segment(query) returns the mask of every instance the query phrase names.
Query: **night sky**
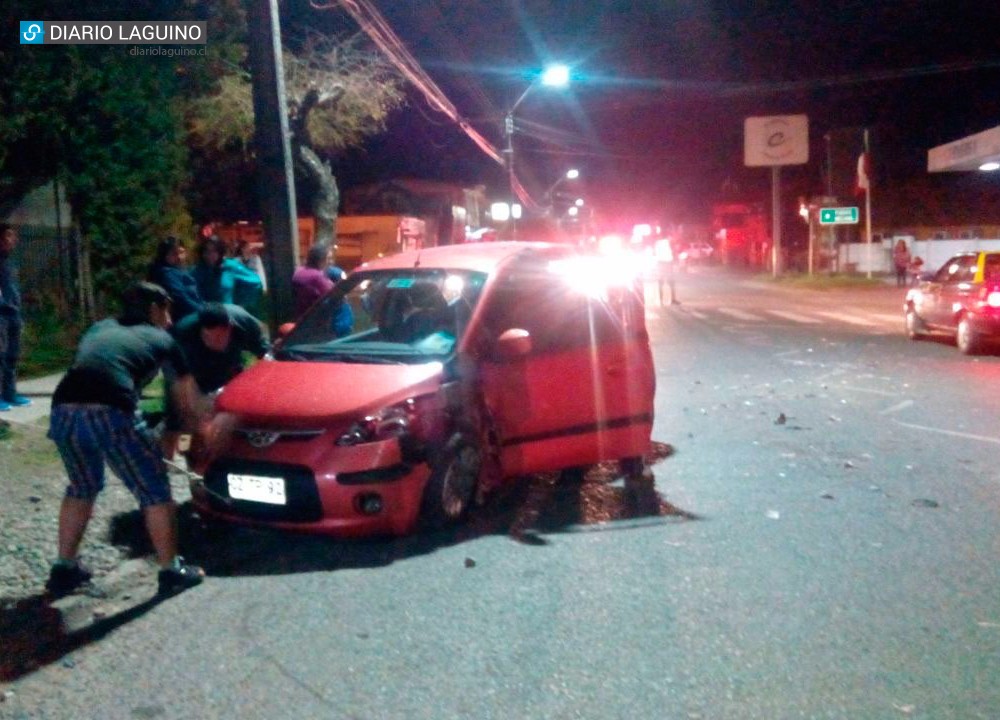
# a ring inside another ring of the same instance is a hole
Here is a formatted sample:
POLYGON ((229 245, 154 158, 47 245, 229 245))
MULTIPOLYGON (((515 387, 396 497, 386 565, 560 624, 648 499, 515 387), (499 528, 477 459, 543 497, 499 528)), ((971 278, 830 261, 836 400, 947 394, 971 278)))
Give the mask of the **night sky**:
MULTIPOLYGON (((810 120, 810 163, 783 170, 786 195, 822 193, 829 133, 835 191, 849 192, 863 127, 871 129, 874 188, 926 179, 926 152, 930 147, 1000 125, 1000 3, 991 0, 940 2, 936 0, 727 2, 706 0, 575 0, 554 3, 535 0, 382 0, 376 5, 416 58, 476 128, 499 147, 503 112, 529 84, 532 72, 553 61, 573 67, 573 87, 557 92, 538 87, 519 108, 515 144, 520 177, 532 193, 539 193, 570 166, 579 168, 586 184, 580 187, 597 203, 624 213, 658 215, 660 219, 698 220, 726 183, 749 196, 768 201, 770 174, 765 168, 743 168, 743 121, 746 116, 806 113, 810 120)), ((344 186, 379 178, 406 175, 484 184, 500 193, 505 184, 502 170, 414 93, 408 106, 393 118, 390 132, 336 162, 344 186)), ((315 12, 305 0, 296 0, 288 7, 288 23, 323 27, 355 27, 341 11, 315 12)), ((998 176, 958 177, 950 174, 936 183, 1000 185, 998 176)))

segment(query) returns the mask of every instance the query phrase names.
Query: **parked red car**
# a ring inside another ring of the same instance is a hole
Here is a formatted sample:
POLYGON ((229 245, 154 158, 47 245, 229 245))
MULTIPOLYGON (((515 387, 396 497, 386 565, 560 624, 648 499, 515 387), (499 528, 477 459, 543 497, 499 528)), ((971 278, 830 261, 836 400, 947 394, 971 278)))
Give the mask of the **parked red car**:
POLYGON ((514 242, 500 242, 442 247, 406 253, 363 265, 318 302, 278 344, 273 356, 252 366, 223 389, 215 407, 240 418, 229 449, 213 461, 192 493, 200 512, 227 519, 337 535, 404 534, 412 531, 421 517, 436 525, 460 520, 476 497, 482 498, 506 478, 618 459, 628 474, 642 474, 652 426, 655 377, 637 278, 571 246, 514 242))
POLYGON ((942 265, 936 272, 922 277, 917 287, 909 289, 903 302, 907 336, 915 340, 933 331, 939 331, 954 335, 957 347, 964 354, 976 354, 983 351, 987 344, 1000 340, 1000 252, 971 251, 957 254, 942 265))

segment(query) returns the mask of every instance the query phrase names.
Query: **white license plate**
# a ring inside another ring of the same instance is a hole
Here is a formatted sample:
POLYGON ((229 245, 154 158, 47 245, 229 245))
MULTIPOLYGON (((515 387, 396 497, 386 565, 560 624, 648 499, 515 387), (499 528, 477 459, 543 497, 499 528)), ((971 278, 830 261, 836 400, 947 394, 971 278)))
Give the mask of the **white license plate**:
POLYGON ((279 505, 287 505, 287 500, 284 478, 249 475, 230 474, 227 477, 229 496, 236 499, 279 505))

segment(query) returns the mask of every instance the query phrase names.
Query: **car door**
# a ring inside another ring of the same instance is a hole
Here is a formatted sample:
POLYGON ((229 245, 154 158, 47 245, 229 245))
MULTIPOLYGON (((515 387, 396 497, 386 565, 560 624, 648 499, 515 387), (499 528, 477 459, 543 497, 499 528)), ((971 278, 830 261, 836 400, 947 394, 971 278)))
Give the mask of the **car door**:
POLYGON ((965 254, 955 256, 942 266, 932 281, 931 307, 926 317, 931 324, 941 327, 953 328, 956 324, 957 311, 967 302, 973 290, 977 267, 978 254, 965 254))
POLYGON ((653 411, 655 376, 644 323, 641 295, 626 284, 602 289, 580 285, 578 275, 559 269, 558 263, 524 262, 500 276, 484 301, 483 317, 486 351, 481 364, 482 394, 499 446, 503 475, 508 476, 545 471, 642 454, 648 450, 653 411), (520 336, 520 348, 516 353, 506 352, 500 337, 520 336))

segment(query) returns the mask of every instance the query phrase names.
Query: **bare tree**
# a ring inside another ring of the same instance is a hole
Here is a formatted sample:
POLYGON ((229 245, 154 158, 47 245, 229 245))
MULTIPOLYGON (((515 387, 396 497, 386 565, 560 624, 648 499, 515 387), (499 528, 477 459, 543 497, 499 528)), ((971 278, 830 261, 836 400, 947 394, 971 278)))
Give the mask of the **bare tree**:
MULTIPOLYGON (((338 152, 359 145, 366 137, 384 130, 389 113, 404 102, 400 75, 379 54, 367 48, 360 35, 342 38, 311 34, 297 51, 284 51, 285 82, 293 151, 297 170, 314 188, 311 210, 316 222, 316 241, 333 242, 340 196, 329 158, 338 152)), ((188 129, 193 142, 199 146, 223 149, 240 142, 247 149, 253 132, 253 112, 249 74, 239 69, 221 79, 218 94, 193 102, 188 113, 188 129)))

